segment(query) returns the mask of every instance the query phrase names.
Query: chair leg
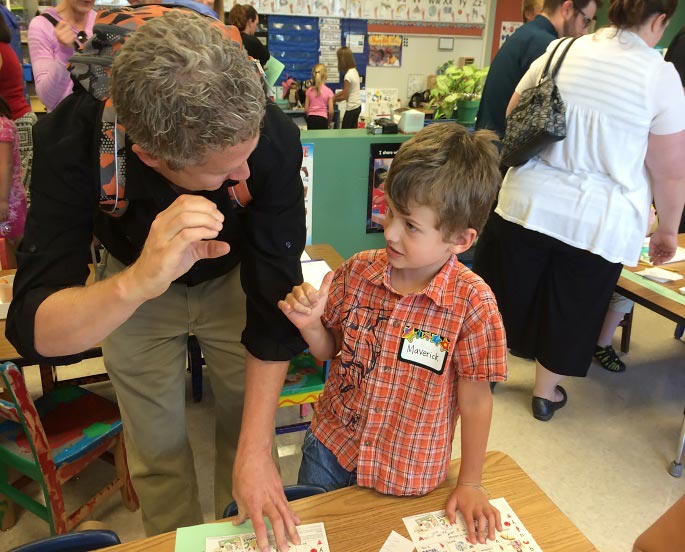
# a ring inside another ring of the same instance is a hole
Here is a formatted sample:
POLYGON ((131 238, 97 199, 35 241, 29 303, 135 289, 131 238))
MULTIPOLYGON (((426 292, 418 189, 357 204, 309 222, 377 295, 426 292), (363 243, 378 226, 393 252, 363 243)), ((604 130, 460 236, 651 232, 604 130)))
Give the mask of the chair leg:
POLYGON ((681 477, 683 468, 682 465, 682 459, 685 448, 685 419, 684 419, 680 434, 678 446, 676 452, 676 456, 671 466, 670 470, 670 474, 675 477, 681 477))
POLYGON ((685 324, 678 324, 675 329, 674 336, 677 340, 682 338, 684 333, 685 333, 685 324))
POLYGON ((4 531, 8 530, 14 526, 16 522, 16 515, 14 502, 4 495, 0 495, 0 531, 4 531))
POLYGON ((139 501, 136 493, 132 485, 128 468, 126 454, 123 432, 117 439, 114 449, 115 466, 116 470, 117 478, 123 482, 120 490, 123 502, 126 508, 130 511, 136 511, 139 506, 139 501))
POLYGON ((630 312, 625 315, 622 322, 621 344, 620 348, 623 353, 628 353, 629 351, 634 309, 633 307, 630 312))
POLYGON ((54 371, 55 367, 51 365, 40 364, 39 366, 41 381, 43 395, 54 388, 56 383, 56 379, 54 371))

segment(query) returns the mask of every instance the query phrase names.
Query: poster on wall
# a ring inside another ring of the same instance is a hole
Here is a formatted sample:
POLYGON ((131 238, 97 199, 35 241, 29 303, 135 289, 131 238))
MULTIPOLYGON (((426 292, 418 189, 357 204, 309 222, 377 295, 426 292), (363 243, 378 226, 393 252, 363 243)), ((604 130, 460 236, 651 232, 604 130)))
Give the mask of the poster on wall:
POLYGON ((306 219, 306 244, 309 245, 312 243, 312 222, 313 190, 314 144, 302 144, 303 156, 300 174, 304 188, 306 219))
POLYGON ((395 156, 402 143, 377 143, 370 146, 370 163, 368 189, 367 208, 366 233, 377 233, 383 231, 383 225, 387 210, 387 205, 385 200, 384 183, 385 176, 395 156))
POLYGON ((523 23, 521 22, 507 21, 503 21, 501 25, 500 36, 499 49, 506 41, 523 23))
POLYGON ((401 67, 403 35, 373 34, 368 34, 369 52, 369 66, 378 67, 401 67))
POLYGON ((373 121, 378 118, 383 117, 391 118, 398 105, 399 93, 398 89, 394 88, 383 89, 367 88, 365 92, 364 107, 365 121, 373 121))

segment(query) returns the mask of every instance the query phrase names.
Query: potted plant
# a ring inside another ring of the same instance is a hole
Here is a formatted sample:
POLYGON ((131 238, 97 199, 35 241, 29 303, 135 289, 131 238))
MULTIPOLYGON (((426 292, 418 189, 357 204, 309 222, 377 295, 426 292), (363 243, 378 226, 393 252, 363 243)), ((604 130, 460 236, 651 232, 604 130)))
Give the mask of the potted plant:
POLYGON ((435 108, 434 119, 452 119, 456 109, 456 121, 463 124, 473 124, 477 113, 483 88, 489 67, 479 69, 473 65, 468 65, 461 67, 454 66, 451 61, 439 68, 435 86, 430 92, 431 99, 430 105, 435 108))

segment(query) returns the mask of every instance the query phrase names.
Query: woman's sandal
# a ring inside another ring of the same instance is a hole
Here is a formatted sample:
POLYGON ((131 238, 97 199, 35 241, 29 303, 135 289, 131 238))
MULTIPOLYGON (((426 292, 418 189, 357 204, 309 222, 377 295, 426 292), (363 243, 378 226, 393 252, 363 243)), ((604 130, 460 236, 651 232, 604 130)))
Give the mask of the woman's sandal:
POLYGON ((605 347, 596 346, 594 357, 603 368, 611 372, 618 373, 625 372, 626 368, 625 363, 621 361, 613 347, 609 345, 605 347))

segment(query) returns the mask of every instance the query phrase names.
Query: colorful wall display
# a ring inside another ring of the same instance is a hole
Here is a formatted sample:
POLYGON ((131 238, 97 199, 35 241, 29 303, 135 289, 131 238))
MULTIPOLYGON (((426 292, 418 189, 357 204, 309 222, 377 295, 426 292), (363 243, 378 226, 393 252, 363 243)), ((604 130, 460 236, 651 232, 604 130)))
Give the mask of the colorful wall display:
POLYGON ((387 210, 387 206, 385 198, 384 183, 385 176, 397 152, 402 144, 400 143, 377 143, 370 145, 370 163, 368 189, 367 216, 366 225, 366 233, 374 233, 383 232, 383 225, 387 210))
POLYGON ((487 0, 481 0, 255 0, 251 3, 259 13, 272 14, 351 18, 361 18, 374 20, 415 22, 424 23, 451 23, 484 26, 487 16, 487 0))

